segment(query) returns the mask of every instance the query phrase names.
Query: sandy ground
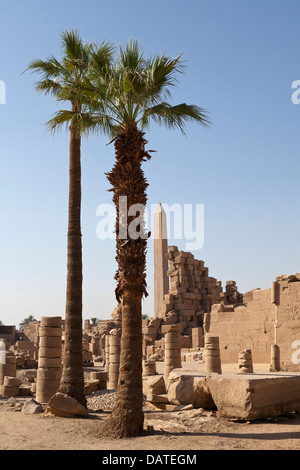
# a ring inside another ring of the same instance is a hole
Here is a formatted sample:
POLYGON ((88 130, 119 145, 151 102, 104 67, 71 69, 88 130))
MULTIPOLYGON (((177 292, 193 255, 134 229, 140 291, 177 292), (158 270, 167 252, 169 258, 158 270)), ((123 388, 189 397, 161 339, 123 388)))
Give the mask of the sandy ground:
MULTIPOLYGON (((0 399, 0 450, 106 450, 131 451, 139 450, 146 451, 176 451, 219 450, 300 450, 300 415, 295 413, 280 416, 274 419, 252 422, 238 422, 219 417, 217 411, 211 411, 200 409, 195 409, 183 411, 161 411, 145 409, 145 429, 149 429, 143 436, 131 439, 111 440, 100 438, 98 434, 103 424, 108 417, 110 412, 91 410, 88 418, 63 418, 50 416, 45 413, 30 415, 19 412, 5 399, 0 399)), ((195 366, 186 364, 187 369, 195 366)))
POLYGON ((52 417, 45 414, 28 415, 15 411, 6 404, 1 404, 0 409, 0 425, 1 433, 0 450, 137 450, 183 450, 187 451, 200 450, 300 450, 300 416, 293 414, 280 417, 273 421, 265 421, 249 423, 233 422, 218 418, 217 413, 211 412, 197 415, 196 410, 176 412, 162 412, 150 411, 145 413, 145 424, 152 425, 155 430, 137 438, 117 440, 107 440, 96 436, 109 415, 105 413, 91 413, 89 418, 66 418, 52 417))

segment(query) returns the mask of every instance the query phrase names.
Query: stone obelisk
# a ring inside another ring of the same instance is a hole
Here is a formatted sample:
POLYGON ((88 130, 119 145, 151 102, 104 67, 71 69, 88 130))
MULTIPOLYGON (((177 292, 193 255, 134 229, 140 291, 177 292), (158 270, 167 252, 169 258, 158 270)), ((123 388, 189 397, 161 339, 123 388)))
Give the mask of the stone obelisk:
POLYGON ((155 317, 160 316, 164 295, 169 293, 169 279, 167 274, 168 268, 168 260, 167 256, 168 252, 167 223, 166 214, 160 202, 154 214, 154 313, 155 317))

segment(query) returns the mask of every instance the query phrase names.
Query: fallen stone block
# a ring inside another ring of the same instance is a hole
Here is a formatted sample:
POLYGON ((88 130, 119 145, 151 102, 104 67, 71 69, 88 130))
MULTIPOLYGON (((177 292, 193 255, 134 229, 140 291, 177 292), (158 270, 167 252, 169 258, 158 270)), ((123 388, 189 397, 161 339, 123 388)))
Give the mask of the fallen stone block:
POLYGON ((78 416, 82 416, 87 417, 88 413, 85 407, 80 404, 77 400, 65 394, 57 392, 51 398, 46 409, 46 412, 52 415, 57 416, 67 417, 78 416))
POLYGON ((19 396, 32 396, 33 394, 31 388, 33 386, 29 385, 26 385, 22 384, 19 388, 19 396))
POLYGON ((170 403, 179 406, 192 404, 196 408, 215 409, 215 404, 207 384, 205 376, 197 376, 181 374, 174 372, 170 374, 168 384, 168 391, 167 395, 170 403))
POLYGON ((148 393, 152 393, 157 395, 166 393, 164 377, 160 375, 161 376, 156 376, 149 378, 147 378, 143 379, 143 391, 144 395, 147 395, 148 393))
POLYGON ((207 384, 220 416, 224 417, 250 421, 277 416, 284 413, 300 411, 300 376, 277 374, 266 376, 262 374, 254 374, 256 375, 232 376, 206 376, 207 384))
POLYGON ((27 414, 36 414, 44 412, 43 406, 39 403, 37 402, 33 399, 30 399, 25 401, 23 406, 21 412, 27 414))
POLYGON ((100 381, 98 380, 90 380, 90 381, 85 383, 84 390, 84 394, 87 395, 91 395, 91 394, 99 389, 99 385, 100 381))
POLYGON ((150 392, 147 395, 146 400, 149 402, 154 403, 158 403, 169 404, 168 396, 166 394, 164 395, 157 395, 150 392))

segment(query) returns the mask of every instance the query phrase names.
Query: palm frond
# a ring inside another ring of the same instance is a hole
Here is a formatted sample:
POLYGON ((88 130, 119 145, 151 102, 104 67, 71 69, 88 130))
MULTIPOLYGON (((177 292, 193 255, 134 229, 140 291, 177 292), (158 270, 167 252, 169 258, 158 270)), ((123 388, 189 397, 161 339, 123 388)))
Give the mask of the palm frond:
POLYGON ((32 61, 28 66, 25 71, 31 71, 31 73, 35 73, 35 72, 40 74, 44 80, 51 78, 59 77, 61 75, 66 72, 63 69, 62 65, 54 56, 50 56, 45 60, 37 59, 32 61))
POLYGON ((145 110, 139 121, 143 129, 149 126, 150 119, 159 124, 164 125, 169 128, 178 128, 185 136, 185 127, 188 122, 195 122, 207 127, 210 123, 210 122, 207 116, 207 111, 200 107, 183 103, 172 107, 169 103, 164 102, 145 110))
POLYGON ((118 69, 122 70, 139 71, 144 64, 145 60, 143 56, 143 52, 139 43, 137 40, 129 39, 124 50, 120 46, 119 53, 118 69))
POLYGON ((93 67, 96 71, 100 71, 102 73, 106 71, 106 69, 112 65, 116 49, 115 45, 108 41, 103 41, 100 46, 94 45, 92 47, 91 59, 92 65, 92 73, 93 71, 93 67))
POLYGON ((82 57, 82 53, 84 46, 83 42, 77 30, 71 30, 69 31, 65 31, 61 33, 61 37, 63 52, 65 56, 66 57, 70 60, 77 59, 81 59, 82 57))
POLYGON ((181 61, 182 54, 173 59, 163 56, 158 56, 151 59, 147 62, 146 71, 146 78, 147 92, 152 101, 161 101, 162 96, 168 97, 170 96, 170 92, 169 88, 176 86, 178 83, 178 74, 184 73, 184 69, 185 67, 182 60, 181 61))
POLYGON ((71 122, 74 117, 75 113, 69 110, 61 110, 57 112, 56 112, 50 120, 46 123, 46 127, 49 132, 55 133, 61 130, 64 126, 69 127, 67 126, 71 124, 71 122))
POLYGON ((38 92, 42 92, 46 95, 49 94, 53 95, 57 97, 62 88, 60 83, 59 82, 54 80, 46 79, 47 80, 42 80, 38 82, 36 82, 35 86, 35 90, 38 92))

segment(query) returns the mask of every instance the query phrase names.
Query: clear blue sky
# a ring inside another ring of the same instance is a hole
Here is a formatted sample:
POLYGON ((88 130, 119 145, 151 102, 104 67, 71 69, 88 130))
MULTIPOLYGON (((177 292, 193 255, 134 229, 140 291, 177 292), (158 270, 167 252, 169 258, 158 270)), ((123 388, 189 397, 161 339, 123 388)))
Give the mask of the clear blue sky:
MULTIPOLYGON (((235 279, 242 293, 254 288, 268 288, 278 274, 300 272, 299 161, 300 108, 291 102, 292 82, 300 79, 299 29, 300 0, 254 0, 250 2, 238 0, 154 0, 150 2, 114 0, 69 0, 46 2, 39 0, 2 0, 0 16, 0 79, 6 83, 6 105, 0 105, 1 158, 0 177, 0 215, 1 219, 0 270, 0 319, 6 324, 19 324, 27 315, 64 315, 65 303, 67 206, 68 190, 68 134, 64 132, 54 137, 46 133, 44 124, 58 108, 53 99, 34 92, 34 75, 22 74, 31 60, 53 54, 60 57, 60 32, 72 28, 77 29, 86 41, 110 40, 124 46, 129 38, 139 39, 147 56, 163 52, 172 57, 183 52, 188 71, 173 94, 173 103, 185 102, 202 106, 210 111, 212 125, 208 130, 190 124, 187 129, 187 139, 179 133, 152 126, 148 134, 149 148, 158 151, 144 167, 149 183, 149 204, 205 204, 205 241, 203 249, 194 253, 198 259, 203 259, 211 275, 222 281, 235 279)), ((114 297, 115 250, 114 241, 101 241, 96 237, 97 207, 112 200, 105 174, 111 169, 114 159, 113 147, 103 138, 94 136, 83 143, 82 220, 84 277, 84 318, 108 318, 116 304, 114 297)), ((153 249, 150 240, 148 252, 148 275, 149 297, 144 303, 144 312, 153 315, 153 249)), ((185 240, 170 240, 181 249, 185 249, 185 240)))

